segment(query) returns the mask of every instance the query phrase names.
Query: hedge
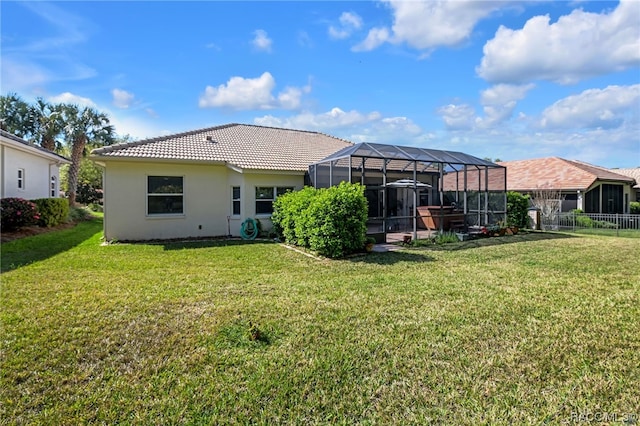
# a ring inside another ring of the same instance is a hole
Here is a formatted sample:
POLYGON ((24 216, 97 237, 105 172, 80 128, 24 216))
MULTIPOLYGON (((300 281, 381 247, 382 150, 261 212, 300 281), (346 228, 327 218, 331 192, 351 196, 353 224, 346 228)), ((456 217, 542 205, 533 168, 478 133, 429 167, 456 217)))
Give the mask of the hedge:
POLYGON ((325 189, 314 189, 308 187, 300 191, 283 195, 274 202, 274 213, 272 218, 275 228, 286 242, 311 249, 321 255, 332 258, 338 258, 362 249, 365 243, 368 208, 367 201, 364 195, 364 187, 359 184, 354 184, 343 182, 340 185, 325 189))
POLYGON ((507 191, 507 226, 515 226, 521 228, 528 228, 528 220, 529 196, 513 191, 507 191))
POLYGON ((34 200, 40 217, 37 224, 42 227, 49 227, 56 226, 66 221, 69 213, 69 203, 67 198, 45 198, 34 200))
POLYGON ((0 225, 3 232, 6 232, 18 230, 24 227, 36 225, 39 218, 37 207, 33 202, 20 198, 9 197, 0 200, 0 225))

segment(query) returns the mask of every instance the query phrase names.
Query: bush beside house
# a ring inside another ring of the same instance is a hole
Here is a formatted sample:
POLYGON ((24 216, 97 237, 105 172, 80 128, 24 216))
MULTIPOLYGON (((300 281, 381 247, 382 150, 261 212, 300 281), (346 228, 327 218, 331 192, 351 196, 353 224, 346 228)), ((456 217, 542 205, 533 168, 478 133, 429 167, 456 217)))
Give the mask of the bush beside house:
POLYGON ((507 194, 507 225, 513 227, 524 228, 528 227, 528 211, 530 200, 528 195, 524 195, 518 192, 508 191, 507 194))
POLYGON ((286 242, 313 250, 321 255, 332 258, 338 258, 359 251, 364 247, 366 235, 366 225, 368 208, 363 185, 343 182, 339 186, 323 189, 306 188, 300 191, 286 194, 278 198, 274 203, 274 213, 272 218, 275 228, 286 242))
POLYGON ((37 207, 38 214, 40 217, 38 221, 38 225, 44 227, 49 227, 56 226, 65 222, 69 214, 69 204, 68 199, 62 198, 44 198, 34 200, 34 202, 37 207))
POLYGON ((20 198, 10 198, 5 198, 0 200, 0 224, 3 232, 15 231, 24 227, 36 225, 37 222, 40 218, 38 214, 36 204, 30 201, 20 198))
POLYGON ((63 223, 67 220, 69 213, 69 204, 67 199, 57 198, 48 198, 38 199, 31 201, 20 198, 10 198, 0 200, 1 223, 0 223, 2 231, 7 232, 15 231, 25 227, 34 226, 49 227, 56 226, 63 223))

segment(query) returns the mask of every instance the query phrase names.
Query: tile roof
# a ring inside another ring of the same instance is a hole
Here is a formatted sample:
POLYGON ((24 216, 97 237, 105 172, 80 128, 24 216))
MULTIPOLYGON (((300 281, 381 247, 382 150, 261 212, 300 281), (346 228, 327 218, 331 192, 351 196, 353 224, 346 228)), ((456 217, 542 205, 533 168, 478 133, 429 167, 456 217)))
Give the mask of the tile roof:
POLYGON ((65 163, 70 164, 71 162, 69 159, 54 152, 48 150, 23 139, 11 133, 4 130, 0 129, 0 135, 5 138, 23 145, 27 146, 29 150, 42 156, 59 161, 65 163))
POLYGON ((224 162, 245 169, 307 171, 310 164, 352 144, 348 141, 317 132, 287 129, 241 124, 229 124, 209 128, 122 144, 113 145, 93 150, 92 158, 104 160, 111 158, 181 160, 211 162, 224 162))
POLYGON ((640 167, 635 167, 637 168, 630 168, 610 169, 610 170, 615 173, 630 177, 634 179, 635 179, 636 185, 633 187, 640 189, 640 167))
POLYGON ((556 157, 504 162, 497 163, 507 168, 507 189, 517 191, 529 191, 545 187, 558 190, 586 190, 597 180, 617 181, 631 183, 633 182, 633 178, 619 174, 605 168, 578 161, 568 160, 556 157))

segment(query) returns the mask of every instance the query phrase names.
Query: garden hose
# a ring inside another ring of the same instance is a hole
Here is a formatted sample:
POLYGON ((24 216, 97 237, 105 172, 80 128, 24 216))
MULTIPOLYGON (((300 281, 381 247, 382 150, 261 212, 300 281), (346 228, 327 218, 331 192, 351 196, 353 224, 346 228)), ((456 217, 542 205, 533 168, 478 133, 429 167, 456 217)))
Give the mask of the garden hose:
POLYGON ((241 225, 240 233, 242 238, 245 240, 253 240, 257 237, 258 233, 258 227, 256 221, 251 218, 247 218, 241 225))

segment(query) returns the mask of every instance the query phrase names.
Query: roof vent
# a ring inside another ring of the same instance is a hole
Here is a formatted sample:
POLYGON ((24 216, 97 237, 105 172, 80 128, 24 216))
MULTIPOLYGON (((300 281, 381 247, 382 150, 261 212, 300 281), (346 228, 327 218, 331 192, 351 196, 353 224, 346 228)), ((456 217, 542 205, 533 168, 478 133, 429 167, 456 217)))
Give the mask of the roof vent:
POLYGON ((212 142, 216 142, 213 139, 213 137, 209 135, 207 135, 205 139, 207 140, 205 141, 212 142))

